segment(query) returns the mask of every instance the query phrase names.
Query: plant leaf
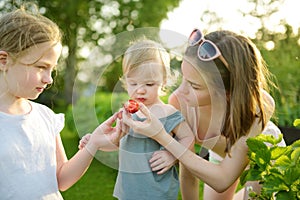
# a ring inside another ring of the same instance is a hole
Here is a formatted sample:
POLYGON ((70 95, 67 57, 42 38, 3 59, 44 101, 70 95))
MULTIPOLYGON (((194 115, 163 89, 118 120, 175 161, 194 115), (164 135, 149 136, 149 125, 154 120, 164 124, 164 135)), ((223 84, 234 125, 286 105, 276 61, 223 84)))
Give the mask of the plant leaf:
POLYGON ((287 148, 285 147, 275 146, 270 148, 271 154, 271 160, 275 160, 277 159, 284 154, 287 150, 287 148))
POLYGON ((300 119, 296 119, 293 123, 293 124, 295 127, 300 125, 300 119))
POLYGON ((262 179, 262 172, 261 170, 249 169, 247 170, 245 170, 240 177, 241 184, 243 185, 248 181, 261 181, 262 179))
POLYGON ((283 137, 283 134, 279 134, 277 138, 270 134, 258 134, 260 135, 256 136, 256 140, 257 139, 264 142, 269 143, 272 145, 275 145, 281 142, 283 137))
MULTIPOLYGON (((270 163, 271 155, 269 148, 263 141, 257 138, 251 138, 247 139, 247 144, 249 148, 250 151, 255 153, 254 158, 254 160, 259 167, 265 169, 268 164, 270 163)), ((254 155, 251 153, 251 157, 254 155)))
POLYGON ((296 199, 296 196, 295 192, 291 191, 287 192, 288 191, 280 191, 274 196, 276 196, 276 200, 289 200, 296 199))
POLYGON ((284 180, 287 185, 291 185, 296 181, 299 179, 300 175, 300 167, 292 167, 294 168, 290 168, 286 170, 284 176, 284 180))

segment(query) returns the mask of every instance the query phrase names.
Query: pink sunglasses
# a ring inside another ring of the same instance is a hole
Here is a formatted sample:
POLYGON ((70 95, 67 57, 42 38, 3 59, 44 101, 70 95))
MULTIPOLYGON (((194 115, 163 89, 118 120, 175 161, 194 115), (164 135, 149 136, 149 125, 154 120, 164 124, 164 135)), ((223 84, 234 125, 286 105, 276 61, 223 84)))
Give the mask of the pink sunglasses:
POLYGON ((189 44, 189 46, 194 46, 198 44, 199 44, 198 52, 197 53, 199 59, 203 61, 210 61, 215 59, 216 58, 220 58, 220 59, 229 71, 229 66, 226 60, 225 60, 217 46, 211 41, 205 39, 203 33, 198 29, 194 29, 190 35, 188 40, 189 44))

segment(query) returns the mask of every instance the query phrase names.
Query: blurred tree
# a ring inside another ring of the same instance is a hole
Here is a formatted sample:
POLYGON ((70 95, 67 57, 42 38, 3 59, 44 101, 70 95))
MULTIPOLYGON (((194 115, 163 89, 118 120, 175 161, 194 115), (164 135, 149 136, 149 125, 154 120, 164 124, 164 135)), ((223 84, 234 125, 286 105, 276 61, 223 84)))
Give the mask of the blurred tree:
POLYGON ((300 65, 299 59, 300 55, 300 43, 299 30, 295 30, 283 19, 279 20, 277 25, 269 26, 268 22, 279 10, 284 1, 285 0, 271 0, 267 1, 261 0, 248 0, 252 3, 253 9, 247 13, 243 13, 245 14, 260 20, 261 27, 257 32, 254 41, 258 46, 266 61, 270 71, 274 75, 273 80, 276 86, 271 88, 271 94, 274 98, 276 105, 275 114, 273 119, 279 126, 292 127, 292 124, 295 119, 299 118, 300 114, 300 73, 299 69, 300 65))
POLYGON ((24 3, 28 2, 37 4, 40 12, 54 21, 60 26, 64 34, 64 50, 63 54, 64 62, 63 68, 57 76, 59 86, 48 93, 46 92, 41 96, 40 100, 49 105, 49 93, 53 94, 57 94, 54 103, 58 102, 68 104, 72 103, 72 96, 74 81, 78 71, 78 63, 86 58, 80 53, 83 48, 92 49, 97 45, 101 45, 103 39, 108 38, 115 34, 125 31, 129 31, 139 27, 159 27, 161 21, 167 17, 167 13, 179 5, 180 0, 160 0, 156 1, 148 0, 79 0, 75 1, 71 0, 32 0, 28 1, 16 0, 1 0, 0 5, 0 12, 5 12, 24 3), (56 100, 61 97, 64 100, 56 100))

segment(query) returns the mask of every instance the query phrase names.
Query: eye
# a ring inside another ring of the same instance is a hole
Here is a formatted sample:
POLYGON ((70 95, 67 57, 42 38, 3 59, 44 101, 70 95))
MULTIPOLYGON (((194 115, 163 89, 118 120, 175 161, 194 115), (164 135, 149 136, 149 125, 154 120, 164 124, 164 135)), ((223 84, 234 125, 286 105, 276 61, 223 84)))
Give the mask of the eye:
POLYGON ((39 65, 35 67, 38 67, 36 68, 43 69, 47 69, 47 67, 42 65, 39 65))
POLYGON ((191 87, 195 90, 200 90, 201 88, 199 86, 191 85, 191 87))
POLYGON ((190 86, 195 90, 200 90, 202 87, 199 85, 189 82, 190 86))
POLYGON ((146 86, 151 87, 155 85, 155 83, 147 83, 146 86))
POLYGON ((138 84, 134 83, 127 83, 131 86, 136 86, 138 84))

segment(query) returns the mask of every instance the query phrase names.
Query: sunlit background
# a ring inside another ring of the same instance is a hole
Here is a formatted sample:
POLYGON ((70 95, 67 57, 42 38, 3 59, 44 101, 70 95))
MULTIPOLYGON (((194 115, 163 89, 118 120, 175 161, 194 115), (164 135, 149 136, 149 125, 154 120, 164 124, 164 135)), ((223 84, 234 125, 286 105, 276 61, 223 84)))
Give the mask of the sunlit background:
POLYGON ((254 38, 257 31, 262 25, 262 19, 265 27, 271 30, 278 32, 284 32, 284 27, 280 25, 282 20, 284 20, 294 28, 295 34, 300 26, 299 4, 299 0, 280 0, 270 6, 270 0, 262 0, 260 7, 248 0, 183 0, 177 8, 168 13, 168 19, 163 20, 161 24, 161 28, 175 31, 187 36, 188 36, 191 30, 196 27, 207 30, 212 30, 220 28, 227 29, 237 32, 246 34, 250 37, 254 38), (254 13, 255 10, 258 15, 264 16, 261 20, 246 14, 254 13), (208 26, 211 24, 212 20, 216 22, 213 26, 208 26), (206 12, 210 10, 210 13, 206 12), (275 12, 272 14, 269 12, 275 12), (217 17, 214 19, 211 17, 217 17))

